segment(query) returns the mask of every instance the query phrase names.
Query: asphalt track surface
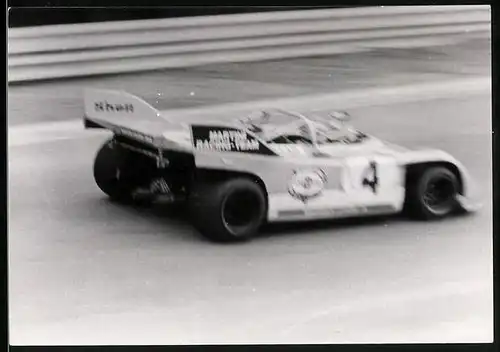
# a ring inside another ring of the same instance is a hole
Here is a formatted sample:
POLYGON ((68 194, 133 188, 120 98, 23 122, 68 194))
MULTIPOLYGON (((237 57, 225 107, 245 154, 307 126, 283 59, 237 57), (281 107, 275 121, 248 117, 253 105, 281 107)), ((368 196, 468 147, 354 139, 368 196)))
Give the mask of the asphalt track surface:
MULTIPOLYGON (((429 146, 448 150, 468 167, 480 186, 484 207, 476 214, 434 222, 415 222, 399 217, 268 226, 251 242, 233 245, 216 245, 201 239, 178 210, 163 206, 147 209, 137 209, 110 203, 94 184, 91 171, 93 157, 104 137, 100 135, 83 138, 13 146, 9 148, 9 297, 11 344, 161 344, 423 342, 487 342, 493 339, 491 161, 491 96, 488 92, 452 97, 349 109, 357 128, 408 147, 429 146)), ((51 82, 37 85, 12 87, 10 94, 15 98, 27 91, 48 95, 45 84, 59 91, 59 96, 50 91, 52 105, 42 106, 34 113, 24 97, 25 115, 9 107, 9 126, 36 120, 40 115, 53 113, 53 120, 62 121, 74 106, 64 108, 66 87, 76 82, 51 82)), ((473 76, 489 74, 487 70, 467 74, 473 76)), ((103 84, 99 78, 93 84, 103 84)))

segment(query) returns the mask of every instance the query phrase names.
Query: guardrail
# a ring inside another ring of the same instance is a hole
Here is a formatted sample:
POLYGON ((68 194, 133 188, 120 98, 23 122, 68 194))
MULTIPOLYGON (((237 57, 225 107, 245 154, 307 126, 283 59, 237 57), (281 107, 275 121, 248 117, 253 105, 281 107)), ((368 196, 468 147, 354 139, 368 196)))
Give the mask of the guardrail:
POLYGON ((491 31, 490 6, 405 6, 309 10, 181 18, 156 20, 144 20, 17 28, 8 30, 8 82, 152 70, 167 68, 183 67, 222 62, 241 62, 364 51, 379 47, 412 47, 461 39, 465 33, 483 33, 491 31))

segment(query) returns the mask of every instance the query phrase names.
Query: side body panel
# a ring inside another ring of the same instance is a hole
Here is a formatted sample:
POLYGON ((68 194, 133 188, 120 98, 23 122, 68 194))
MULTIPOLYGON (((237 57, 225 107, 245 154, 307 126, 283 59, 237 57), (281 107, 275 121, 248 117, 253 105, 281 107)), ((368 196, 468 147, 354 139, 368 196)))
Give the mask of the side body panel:
POLYGON ((231 144, 235 138, 228 134, 226 140, 220 128, 213 126, 203 126, 206 130, 201 133, 194 128, 193 142, 196 168, 218 169, 243 172, 255 175, 264 182, 268 196, 268 221, 303 220, 398 212, 402 208, 404 200, 404 168, 399 164, 394 156, 379 155, 344 157, 312 157, 308 155, 279 155, 273 152, 253 136, 249 135, 244 138, 260 143, 259 148, 243 151, 231 144))

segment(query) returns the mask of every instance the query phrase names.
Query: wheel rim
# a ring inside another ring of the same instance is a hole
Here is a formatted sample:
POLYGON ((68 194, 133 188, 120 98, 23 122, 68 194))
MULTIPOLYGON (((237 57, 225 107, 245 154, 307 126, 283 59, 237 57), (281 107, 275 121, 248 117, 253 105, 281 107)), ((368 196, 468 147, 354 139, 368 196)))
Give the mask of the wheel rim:
POLYGON ((450 211, 452 204, 456 194, 456 189, 455 184, 452 178, 447 176, 439 176, 430 180, 427 184, 422 198, 425 205, 433 212, 439 214, 445 213, 450 211))
POLYGON ((229 231, 235 235, 237 235, 250 226, 254 224, 259 215, 260 203, 258 196, 253 192, 245 190, 233 192, 226 198, 222 208, 222 215, 224 223, 229 231))

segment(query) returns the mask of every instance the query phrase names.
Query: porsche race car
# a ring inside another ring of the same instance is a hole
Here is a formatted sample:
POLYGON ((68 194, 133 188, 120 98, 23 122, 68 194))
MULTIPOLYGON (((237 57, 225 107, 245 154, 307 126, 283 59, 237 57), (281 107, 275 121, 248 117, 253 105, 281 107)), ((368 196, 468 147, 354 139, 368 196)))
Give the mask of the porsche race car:
POLYGON ((115 201, 140 204, 144 202, 185 202, 193 225, 208 239, 216 241, 237 241, 251 238, 265 222, 297 221, 401 213, 420 220, 442 219, 455 213, 476 211, 480 205, 474 199, 475 187, 468 172, 460 162, 444 151, 433 149, 412 150, 383 141, 356 129, 349 124, 349 114, 335 111, 326 116, 313 114, 309 115, 278 109, 256 111, 248 116, 209 121, 203 116, 189 123, 169 116, 140 98, 126 92, 95 89, 85 90, 85 109, 84 124, 86 128, 103 128, 112 131, 112 137, 103 144, 95 158, 93 171, 97 186, 115 201))

